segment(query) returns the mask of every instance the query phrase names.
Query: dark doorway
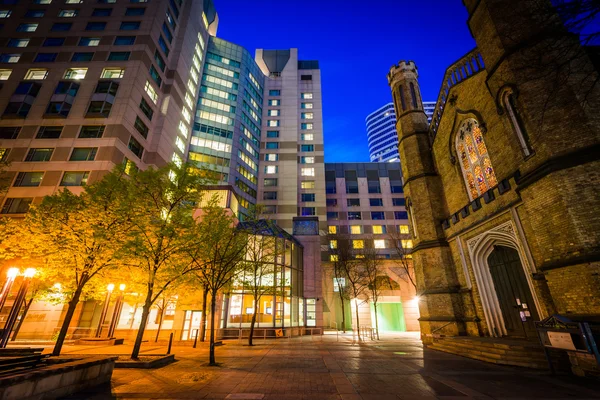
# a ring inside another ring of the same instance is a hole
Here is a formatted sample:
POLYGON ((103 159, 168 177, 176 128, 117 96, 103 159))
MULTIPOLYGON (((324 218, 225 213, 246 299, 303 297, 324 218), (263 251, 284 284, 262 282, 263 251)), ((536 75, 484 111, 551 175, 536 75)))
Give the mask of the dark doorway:
POLYGON ((509 336, 533 338, 537 338, 534 322, 539 320, 538 315, 518 252, 512 248, 501 246, 494 246, 494 249, 488 258, 488 263, 507 331, 509 336))

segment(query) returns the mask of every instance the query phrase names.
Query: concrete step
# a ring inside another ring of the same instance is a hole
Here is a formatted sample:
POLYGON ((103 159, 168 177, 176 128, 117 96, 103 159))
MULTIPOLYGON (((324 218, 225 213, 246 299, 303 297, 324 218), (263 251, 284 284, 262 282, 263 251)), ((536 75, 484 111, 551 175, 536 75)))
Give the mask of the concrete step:
POLYGON ((426 346, 430 349, 436 350, 461 356, 482 361, 503 365, 507 365, 524 367, 536 369, 548 369, 548 365, 546 361, 545 357, 540 358, 536 356, 534 358, 527 355, 520 355, 516 352, 509 354, 500 355, 495 353, 486 353, 484 349, 467 349, 460 347, 456 347, 449 345, 444 345, 439 343, 436 343, 426 346))
POLYGON ((509 348, 497 346, 491 346, 488 344, 490 343, 466 340, 448 340, 444 339, 435 339, 433 343, 445 346, 451 346, 460 349, 482 351, 490 354, 505 355, 510 355, 512 354, 522 356, 529 356, 535 358, 545 358, 543 350, 540 346, 520 346, 523 348, 509 348))
POLYGON ((490 359, 500 360, 502 359, 506 360, 530 362, 530 361, 537 362, 547 362, 544 353, 526 353, 515 351, 500 353, 489 352, 487 348, 470 348, 458 347, 448 344, 436 343, 429 348, 442 348, 459 354, 469 354, 485 356, 490 359))
POLYGON ((448 343, 455 343, 461 345, 482 347, 512 350, 525 350, 538 351, 542 348, 539 343, 523 341, 513 341, 509 340, 505 343, 489 340, 482 340, 478 338, 458 337, 442 337, 444 338, 434 339, 434 341, 442 341, 448 343))

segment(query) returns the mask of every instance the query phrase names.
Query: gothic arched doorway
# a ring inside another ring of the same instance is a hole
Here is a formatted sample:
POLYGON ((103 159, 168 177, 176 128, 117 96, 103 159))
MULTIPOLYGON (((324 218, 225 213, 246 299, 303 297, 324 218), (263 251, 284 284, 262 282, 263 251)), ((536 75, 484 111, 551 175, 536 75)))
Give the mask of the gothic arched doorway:
POLYGON ((514 248, 503 246, 494 246, 494 250, 490 254, 487 260, 508 336, 523 337, 537 337, 534 321, 539 320, 537 311, 525 274, 518 252, 514 248))

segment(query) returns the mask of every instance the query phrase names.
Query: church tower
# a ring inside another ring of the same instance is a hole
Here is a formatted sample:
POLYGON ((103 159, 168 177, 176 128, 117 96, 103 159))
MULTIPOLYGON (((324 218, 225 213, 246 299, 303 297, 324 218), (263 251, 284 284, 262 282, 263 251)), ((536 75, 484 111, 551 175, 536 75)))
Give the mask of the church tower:
POLYGON ((451 335, 465 335, 464 312, 461 297, 457 290, 459 286, 448 243, 445 239, 441 222, 447 215, 440 179, 436 170, 431 150, 427 117, 424 111, 417 79, 418 75, 415 63, 411 61, 402 61, 397 65, 392 67, 388 75, 388 82, 392 91, 397 119, 397 127, 406 201, 414 244, 412 252, 419 298, 420 321, 422 338, 425 343, 432 342, 431 333, 451 335))

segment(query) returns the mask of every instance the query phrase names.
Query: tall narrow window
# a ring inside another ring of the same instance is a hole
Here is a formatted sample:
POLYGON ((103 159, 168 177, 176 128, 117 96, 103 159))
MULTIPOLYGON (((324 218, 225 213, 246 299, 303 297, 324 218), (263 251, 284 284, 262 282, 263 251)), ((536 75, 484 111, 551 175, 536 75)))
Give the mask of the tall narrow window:
POLYGON ((402 111, 405 111, 406 109, 406 105, 404 97, 404 92, 403 87, 401 84, 398 89, 398 91, 401 103, 402 109, 402 111))
POLYGON ((529 145, 527 136, 525 131, 522 125, 520 117, 517 110, 515 106, 515 96, 512 90, 507 90, 502 97, 503 101, 503 105, 506 110, 508 116, 519 141, 520 146, 523 153, 526 157, 532 154, 531 149, 529 145))
POLYGON ((471 118, 465 120, 460 126, 456 141, 456 148, 468 193, 471 200, 473 200, 481 195, 497 184, 495 175, 483 137, 482 133, 477 120, 471 118))
POLYGON ((413 83, 411 81, 410 86, 411 97, 413 108, 417 109, 417 102, 416 91, 413 83))

